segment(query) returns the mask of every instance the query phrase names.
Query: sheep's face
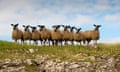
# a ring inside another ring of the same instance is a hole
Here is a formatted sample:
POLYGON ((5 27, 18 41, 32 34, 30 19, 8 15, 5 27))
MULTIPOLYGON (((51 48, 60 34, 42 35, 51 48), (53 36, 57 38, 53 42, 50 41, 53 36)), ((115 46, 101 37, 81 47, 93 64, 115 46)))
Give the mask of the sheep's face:
POLYGON ((23 25, 24 29, 24 31, 30 30, 29 29, 29 27, 31 26, 27 25, 28 26, 23 25))
POLYGON ((71 27, 70 30, 72 33, 73 29, 75 29, 75 27, 71 27))
POLYGON ((37 27, 30 27, 32 28, 32 32, 35 32, 36 28, 37 27))
POLYGON ((16 30, 17 29, 19 24, 11 24, 12 27, 13 25, 13 30, 16 30))
POLYGON ((96 28, 94 29, 97 30, 102 26, 100 25, 94 25, 96 24, 92 25, 96 28))
POLYGON ((43 25, 39 25, 37 26, 41 29, 38 29, 41 31, 46 27, 43 25))

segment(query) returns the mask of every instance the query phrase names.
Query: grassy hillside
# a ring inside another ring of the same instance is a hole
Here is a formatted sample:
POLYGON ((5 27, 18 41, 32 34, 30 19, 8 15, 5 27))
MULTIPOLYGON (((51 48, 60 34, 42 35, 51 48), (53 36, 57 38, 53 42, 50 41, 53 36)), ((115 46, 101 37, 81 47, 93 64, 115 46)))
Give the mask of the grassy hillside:
POLYGON ((60 58, 61 60, 65 60, 70 59, 75 60, 74 55, 78 54, 89 55, 97 56, 108 55, 116 55, 120 54, 120 44, 99 44, 99 49, 89 48, 77 45, 78 46, 70 46, 72 45, 66 46, 40 46, 26 45, 18 44, 10 42, 4 41, 0 41, 0 58, 3 59, 10 58, 12 59, 19 58, 24 60, 26 58, 33 58, 37 55, 48 55, 52 58, 54 59, 55 58, 60 58), (29 49, 33 49, 36 51, 33 53, 28 53, 29 49))

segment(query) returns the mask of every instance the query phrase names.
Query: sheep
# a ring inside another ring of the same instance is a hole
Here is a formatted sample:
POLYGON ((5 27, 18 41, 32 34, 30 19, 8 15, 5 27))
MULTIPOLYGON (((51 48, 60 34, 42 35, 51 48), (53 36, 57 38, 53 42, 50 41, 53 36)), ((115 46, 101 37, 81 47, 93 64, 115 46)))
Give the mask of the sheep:
POLYGON ((17 43, 18 40, 21 40, 21 44, 23 41, 23 33, 18 27, 19 24, 11 24, 11 25, 13 28, 12 35, 12 39, 17 43))
POLYGON ((62 46, 62 35, 60 30, 58 30, 60 27, 60 25, 55 25, 51 27, 55 28, 53 29, 55 30, 51 31, 51 37, 53 45, 58 45, 58 41, 59 43, 60 41, 62 46))
POLYGON ((29 40, 29 44, 31 44, 31 40, 32 34, 29 29, 30 25, 24 26, 26 25, 23 25, 24 29, 23 36, 24 41, 27 40, 29 40))
POLYGON ((81 41, 83 41, 83 43, 85 43, 85 39, 84 32, 83 31, 79 31, 83 28, 76 29, 78 28, 74 28, 77 30, 74 36, 74 40, 78 42, 80 42, 80 46, 81 45, 81 41))
POLYGON ((70 27, 69 37, 69 41, 71 41, 72 46, 74 43, 73 44, 75 33, 74 32, 74 28, 76 27, 70 27))
POLYGON ((65 30, 61 31, 62 35, 62 40, 65 41, 64 45, 67 45, 67 41, 69 40, 69 33, 68 28, 70 28, 70 26, 68 26, 60 25, 65 28, 63 29, 65 30))
POLYGON ((50 30, 44 27, 46 26, 42 25, 38 25, 38 27, 40 27, 41 39, 44 40, 44 44, 45 46, 45 41, 48 40, 49 40, 49 46, 50 44, 51 34, 51 30, 50 30))
POLYGON ((37 27, 31 26, 32 30, 32 35, 31 39, 35 42, 33 43, 37 45, 39 43, 36 41, 40 40, 40 34, 38 30, 35 28, 37 27))
POLYGON ((92 39, 94 42, 95 49, 97 45, 97 40, 99 40, 100 36, 99 29, 101 26, 102 25, 97 25, 93 24, 93 26, 96 28, 93 30, 88 30, 84 32, 84 35, 87 42, 87 46, 89 44, 92 39))

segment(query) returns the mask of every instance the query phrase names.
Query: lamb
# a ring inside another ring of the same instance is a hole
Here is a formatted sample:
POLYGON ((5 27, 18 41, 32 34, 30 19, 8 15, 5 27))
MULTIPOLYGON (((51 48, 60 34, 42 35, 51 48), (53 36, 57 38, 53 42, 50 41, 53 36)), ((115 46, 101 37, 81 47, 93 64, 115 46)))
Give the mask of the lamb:
POLYGON ((51 31, 51 37, 53 45, 58 45, 58 41, 59 43, 60 41, 62 46, 62 35, 60 30, 58 30, 60 27, 60 25, 55 25, 51 27, 55 28, 53 29, 55 30, 51 31))
POLYGON ((48 40, 49 40, 49 44, 50 46, 51 34, 51 30, 50 30, 44 27, 46 26, 42 25, 38 25, 38 27, 40 27, 41 39, 44 40, 44 44, 45 46, 45 42, 48 40))
POLYGON ((100 36, 99 29, 101 26, 102 25, 97 25, 93 24, 93 26, 96 28, 93 30, 88 30, 84 32, 84 35, 87 42, 87 46, 89 44, 92 39, 94 41, 95 49, 97 45, 97 40, 99 40, 100 36))
POLYGON ((26 25, 23 25, 24 29, 23 36, 24 41, 27 40, 29 40, 29 44, 31 44, 31 40, 32 34, 29 29, 30 25, 24 26, 26 25))
POLYGON ((40 40, 40 34, 38 30, 35 28, 37 27, 31 26, 32 30, 32 35, 31 39, 35 42, 33 43, 37 45, 38 44, 38 40, 40 40))
POLYGON ((21 40, 21 43, 23 43, 23 33, 18 27, 19 24, 11 24, 11 25, 13 28, 12 34, 12 38, 17 44, 18 40, 21 40))

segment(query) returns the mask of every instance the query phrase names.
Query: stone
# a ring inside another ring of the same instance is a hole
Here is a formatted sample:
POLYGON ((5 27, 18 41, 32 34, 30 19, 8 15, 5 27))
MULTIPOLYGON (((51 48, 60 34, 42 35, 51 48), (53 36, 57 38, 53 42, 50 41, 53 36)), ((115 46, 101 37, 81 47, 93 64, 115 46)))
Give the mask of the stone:
POLYGON ((33 49, 29 49, 29 53, 34 53, 36 51, 33 49))

